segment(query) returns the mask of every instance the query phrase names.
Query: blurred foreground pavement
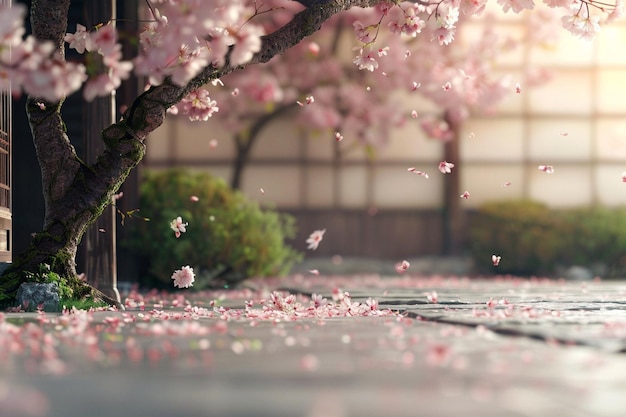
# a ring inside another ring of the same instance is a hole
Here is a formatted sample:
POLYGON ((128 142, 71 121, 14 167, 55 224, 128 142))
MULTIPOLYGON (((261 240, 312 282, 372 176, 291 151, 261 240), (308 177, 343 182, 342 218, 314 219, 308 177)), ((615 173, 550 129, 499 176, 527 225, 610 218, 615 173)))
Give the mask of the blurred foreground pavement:
POLYGON ((365 275, 329 276, 298 275, 268 282, 270 289, 212 294, 204 298, 183 292, 165 302, 145 300, 143 312, 136 305, 124 312, 94 312, 89 319, 52 314, 6 313, 0 327, 0 417, 75 417, 134 416, 167 417, 218 416, 228 417, 467 416, 495 417, 518 416, 626 416, 626 281, 576 282, 506 278, 475 280, 453 276, 411 277, 365 275), (370 298, 378 300, 378 310, 395 309, 403 315, 317 318, 294 316, 290 319, 233 318, 232 312, 244 309, 247 298, 266 299, 274 287, 303 295, 322 294, 330 301, 335 287, 350 293, 353 302, 365 303, 370 298), (182 294, 201 309, 194 317, 192 308, 183 309, 182 294))

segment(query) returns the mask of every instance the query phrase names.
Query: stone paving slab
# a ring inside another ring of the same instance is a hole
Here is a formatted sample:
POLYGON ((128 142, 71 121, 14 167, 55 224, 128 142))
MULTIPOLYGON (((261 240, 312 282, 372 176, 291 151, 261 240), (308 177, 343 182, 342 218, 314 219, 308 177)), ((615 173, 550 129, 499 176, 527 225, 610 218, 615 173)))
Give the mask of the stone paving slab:
MULTIPOLYGON (((377 298, 381 307, 396 309, 414 317, 440 322, 473 326, 484 326, 501 334, 519 335, 565 343, 583 344, 597 347, 614 352, 626 352, 626 281, 569 282, 561 280, 502 278, 496 280, 474 279, 444 279, 438 277, 413 281, 401 289, 391 287, 387 289, 361 287, 349 290, 354 299, 363 299, 373 296, 377 298), (432 298, 436 295, 436 303, 432 298)), ((324 293, 322 288, 294 289, 294 291, 314 292, 319 291, 324 293)), ((388 279, 397 285, 399 279, 388 279)))
MULTIPOLYGON (((32 313, 8 313, 5 320, 31 330, 33 339, 45 345, 46 332, 65 342, 53 350, 59 356, 46 367, 36 367, 29 355, 8 355, 0 350, 0 417, 211 416, 238 417, 453 416, 514 417, 527 416, 574 417, 625 416, 626 355, 621 353, 626 339, 626 281, 573 283, 538 280, 474 280, 441 277, 419 278, 382 278, 369 275, 352 277, 297 277, 268 283, 303 294, 321 293, 330 298, 337 287, 350 292, 353 302, 375 297, 380 307, 398 310, 404 315, 379 317, 298 318, 268 321, 245 318, 224 320, 217 315, 183 319, 181 307, 163 304, 154 312, 154 304, 124 312, 93 312, 90 322, 70 325, 53 324, 58 315, 46 315, 54 321, 43 334, 37 332, 41 317, 32 313)), ((250 291, 219 300, 219 306, 243 310, 250 291)), ((209 308, 212 300, 199 298, 194 303, 209 308)))

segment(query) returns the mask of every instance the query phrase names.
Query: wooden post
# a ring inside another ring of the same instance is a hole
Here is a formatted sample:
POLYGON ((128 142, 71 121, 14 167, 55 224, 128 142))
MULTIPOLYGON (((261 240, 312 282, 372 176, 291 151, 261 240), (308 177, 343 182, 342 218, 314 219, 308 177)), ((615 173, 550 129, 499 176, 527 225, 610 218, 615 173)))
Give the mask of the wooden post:
MULTIPOLYGON (((119 301, 120 297, 117 287, 115 208, 111 205, 105 209, 102 215, 86 231, 79 248, 79 256, 82 261, 83 270, 89 283, 107 295, 119 301)), ((87 163, 94 163, 97 157, 104 149, 104 144, 101 138, 101 131, 115 121, 115 94, 105 97, 99 97, 86 104, 83 111, 84 151, 85 158, 87 163)), ((100 23, 106 23, 116 17, 115 0, 89 2, 85 4, 85 15, 88 24, 93 25, 100 23)))
MULTIPOLYGON (((116 12, 118 20, 117 24, 118 32, 126 34, 137 35, 140 25, 140 0, 117 0, 117 7, 116 12)), ((136 282, 140 274, 140 265, 136 255, 122 245, 116 248, 117 265, 117 280, 129 283, 136 282)), ((116 202, 116 208, 125 213, 140 208, 139 197, 139 166, 131 171, 121 188, 124 196, 116 202)), ((133 101, 143 89, 136 76, 132 76, 128 79, 123 81, 116 93, 117 120, 121 115, 120 108, 131 105, 133 101)), ((132 36, 127 36, 121 39, 124 60, 137 55, 138 45, 132 41, 132 36)), ((119 215, 114 221, 117 226, 116 237, 118 242, 123 242, 130 237, 129 228, 121 224, 121 219, 119 215)), ((127 219, 125 223, 143 221, 138 219, 127 219)))

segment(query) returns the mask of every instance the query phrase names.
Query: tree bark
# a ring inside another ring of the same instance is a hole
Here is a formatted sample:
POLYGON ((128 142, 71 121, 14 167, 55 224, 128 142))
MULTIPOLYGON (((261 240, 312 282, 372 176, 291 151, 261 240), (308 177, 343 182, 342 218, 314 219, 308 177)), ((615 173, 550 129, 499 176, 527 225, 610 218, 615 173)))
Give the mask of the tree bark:
MULTIPOLYGON (((14 302, 16 292, 20 285, 28 280, 26 272, 37 272, 42 262, 50 265, 51 269, 75 287, 75 298, 90 297, 117 305, 116 301, 77 279, 75 261, 77 247, 88 225, 94 222, 111 202, 112 198, 131 171, 145 155, 145 138, 163 123, 167 109, 178 102, 190 92, 213 80, 245 66, 231 66, 227 58, 224 67, 208 66, 185 86, 177 86, 168 79, 161 85, 152 87, 136 98, 120 121, 103 130, 102 137, 105 149, 95 163, 88 165, 79 159, 65 132, 65 126, 60 113, 62 102, 50 103, 36 97, 28 97, 26 109, 41 170, 45 209, 43 230, 36 234, 27 248, 0 277, 0 305, 7 306, 14 302)), ((276 55, 282 53, 319 29, 321 24, 337 13, 355 6, 371 7, 382 0, 334 0, 315 4, 299 13, 287 24, 275 32, 263 37, 261 49, 247 65, 266 62, 276 55)), ((61 57, 65 56, 63 37, 67 31, 67 17, 70 0, 32 0, 31 21, 34 36, 40 40, 52 41, 61 57)))

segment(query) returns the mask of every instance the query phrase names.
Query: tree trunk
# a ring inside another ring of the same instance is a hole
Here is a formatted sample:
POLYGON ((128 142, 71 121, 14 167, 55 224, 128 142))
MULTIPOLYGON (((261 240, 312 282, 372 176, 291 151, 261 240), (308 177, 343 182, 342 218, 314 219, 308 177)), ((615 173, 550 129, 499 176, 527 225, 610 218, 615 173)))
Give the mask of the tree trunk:
POLYGON ((250 137, 248 141, 243 137, 241 132, 236 134, 234 138, 236 153, 233 167, 233 171, 230 185, 233 190, 237 190, 241 189, 243 172, 247 164, 250 150, 252 146, 252 142, 256 139, 254 137, 250 137))
POLYGON ((298 105, 294 103, 279 106, 271 112, 256 118, 249 130, 241 131, 235 135, 235 140, 236 154, 233 169, 233 173, 231 181, 231 189, 240 189, 242 184, 243 172, 249 160, 250 153, 264 127, 290 109, 294 108, 298 105))
POLYGON ((455 119, 447 111, 443 117, 453 133, 453 138, 444 144, 444 160, 456 164, 451 173, 444 175, 443 235, 443 253, 446 255, 462 255, 465 238, 465 218, 462 203, 460 186, 461 160, 460 155, 459 126, 455 119))

